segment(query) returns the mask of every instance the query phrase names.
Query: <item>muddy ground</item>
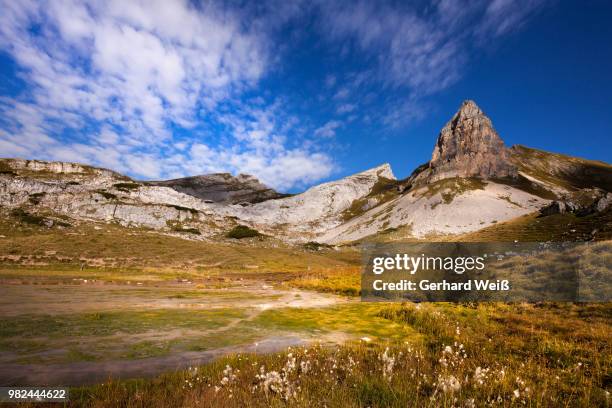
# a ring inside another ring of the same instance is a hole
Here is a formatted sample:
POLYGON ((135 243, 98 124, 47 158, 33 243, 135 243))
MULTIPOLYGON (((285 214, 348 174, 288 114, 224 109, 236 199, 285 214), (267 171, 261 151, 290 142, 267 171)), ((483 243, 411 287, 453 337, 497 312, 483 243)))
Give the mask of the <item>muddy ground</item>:
POLYGON ((300 290, 262 282, 241 280, 216 288, 190 282, 132 282, 112 283, 87 279, 74 278, 69 282, 26 282, 6 280, 0 283, 0 385, 79 385, 100 382, 110 378, 127 378, 146 377, 207 362, 228 353, 251 352, 267 353, 317 341, 328 344, 339 343, 356 337, 359 333, 347 333, 331 327, 307 325, 303 327, 292 318, 270 325, 268 316, 274 316, 274 311, 283 310, 286 315, 308 309, 324 312, 329 318, 329 309, 355 305, 356 301, 345 297, 300 290))

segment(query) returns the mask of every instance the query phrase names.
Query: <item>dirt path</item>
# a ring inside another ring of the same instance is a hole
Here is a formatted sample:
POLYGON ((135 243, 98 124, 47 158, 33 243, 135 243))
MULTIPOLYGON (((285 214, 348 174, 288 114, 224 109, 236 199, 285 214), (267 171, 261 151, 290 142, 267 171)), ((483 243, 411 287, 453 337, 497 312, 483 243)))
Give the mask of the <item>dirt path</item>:
POLYGON ((236 307, 245 308, 253 307, 263 310, 281 307, 325 307, 349 301, 338 296, 294 289, 279 288, 259 283, 246 283, 229 288, 215 289, 198 289, 196 284, 165 284, 147 285, 103 284, 96 281, 71 285, 62 284, 48 285, 0 284, 0 316, 13 316, 35 314, 50 315, 68 313, 88 313, 118 310, 174 309, 179 308, 208 309, 219 309, 236 307))

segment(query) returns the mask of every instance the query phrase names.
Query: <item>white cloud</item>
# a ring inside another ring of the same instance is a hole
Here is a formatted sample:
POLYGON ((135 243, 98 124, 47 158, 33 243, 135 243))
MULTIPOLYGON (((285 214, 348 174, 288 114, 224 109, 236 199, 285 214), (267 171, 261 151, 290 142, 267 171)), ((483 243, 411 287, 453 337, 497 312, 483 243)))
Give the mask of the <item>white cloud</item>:
POLYGON ((494 0, 488 3, 482 23, 477 30, 477 35, 483 40, 488 36, 499 36, 520 29, 534 13, 540 10, 548 1, 546 0, 494 0))
MULTIPOLYGON (((279 106, 268 106, 262 98, 257 99, 253 110, 239 101, 243 91, 253 88, 266 72, 270 61, 270 45, 265 31, 254 29, 261 20, 244 18, 239 12, 215 3, 205 3, 197 6, 187 0, 88 1, 58 0, 48 3, 26 0, 15 2, 0 0, 0 48, 12 56, 19 68, 19 74, 28 84, 27 92, 14 97, 0 99, 0 145, 4 154, 37 158, 86 162, 108 167, 140 177, 157 178, 169 175, 187 175, 196 170, 250 171, 273 186, 288 188, 329 175, 332 165, 329 157, 311 149, 297 149, 291 146, 285 133, 300 125, 293 120, 281 130, 271 114, 283 116, 279 106), (175 144, 176 132, 224 125, 226 133, 201 143, 197 132, 175 144), (283 169, 280 165, 292 163, 303 166, 300 171, 283 169), (219 111, 221 105, 227 105, 225 114, 219 111), (218 145, 224 137, 226 146, 218 145), (195 166, 190 160, 201 160, 195 166)), ((275 8, 274 20, 280 23, 299 10, 293 7, 275 8)))
POLYGON ((319 137, 330 138, 334 137, 336 134, 336 130, 342 126, 342 122, 335 120, 331 120, 315 130, 314 135, 319 137))
POLYGON ((331 88, 336 84, 337 79, 335 75, 330 75, 327 75, 325 79, 325 83, 326 87, 331 88))
POLYGON ((111 168, 137 177, 156 178, 220 171, 252 173, 276 188, 289 189, 329 176, 336 164, 316 144, 335 137, 339 130, 357 118, 363 122, 393 127, 423 115, 423 97, 444 89, 459 79, 473 49, 523 26, 547 0, 438 0, 422 11, 413 4, 365 2, 315 2, 270 0, 258 3, 193 2, 189 0, 55 0, 51 2, 0 0, 0 50, 9 54, 16 63, 18 75, 28 86, 20 95, 0 97, 0 148, 3 155, 85 162, 111 168), (293 18, 311 21, 315 13, 322 33, 330 42, 341 42, 337 58, 345 58, 352 50, 363 64, 357 71, 348 63, 349 73, 339 66, 321 77, 321 101, 330 100, 343 120, 331 120, 317 128, 309 119, 291 115, 291 101, 257 87, 261 80, 280 66, 281 52, 306 24, 297 24, 288 37, 278 29, 293 18), (398 90, 406 99, 395 104, 396 97, 385 98, 382 108, 364 113, 357 110, 371 107, 378 96, 371 93, 374 82, 383 90, 398 90))
POLYGON ((403 87, 413 96, 421 96, 435 93, 457 81, 461 74, 474 45, 486 46, 486 39, 509 33, 524 24, 548 0, 495 0, 490 2, 482 0, 440 0, 429 6, 421 8, 415 3, 372 2, 361 0, 356 2, 318 2, 322 16, 320 30, 333 41, 353 41, 357 49, 369 56, 375 56, 378 73, 371 78, 395 87, 403 87))

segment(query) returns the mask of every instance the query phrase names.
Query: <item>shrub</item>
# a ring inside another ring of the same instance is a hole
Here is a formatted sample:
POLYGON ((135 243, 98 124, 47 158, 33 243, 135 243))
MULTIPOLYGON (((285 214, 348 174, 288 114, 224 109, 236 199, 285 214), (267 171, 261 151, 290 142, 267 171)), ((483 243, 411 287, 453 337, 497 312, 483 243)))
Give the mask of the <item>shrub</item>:
POLYGON ((185 207, 177 205, 168 205, 171 207, 179 211, 187 211, 191 213, 191 214, 195 214, 199 211, 193 208, 185 207))
POLYGON ((244 225, 238 225, 227 233, 227 237, 230 238, 240 239, 244 238, 257 237, 263 235, 256 230, 244 225))
POLYGON ((140 186, 140 184, 136 183, 127 182, 125 183, 120 183, 112 184, 114 185, 112 186, 121 191, 128 192, 131 190, 137 190, 140 186))
POLYGON ((12 175, 13 176, 17 175, 9 164, 4 161, 0 161, 0 174, 12 175))
POLYGON ((106 199, 109 200, 113 200, 117 199, 117 197, 116 195, 111 193, 104 190, 98 190, 95 192, 99 194, 102 196, 106 199))
POLYGON ((11 211, 11 215, 16 218, 17 218, 22 222, 27 224, 38 225, 44 225, 45 218, 40 216, 34 215, 27 212, 20 208, 18 208, 11 211))
POLYGON ((324 249, 328 249, 332 248, 332 246, 327 244, 321 243, 314 241, 310 241, 306 243, 302 246, 307 250, 314 251, 318 251, 324 249))

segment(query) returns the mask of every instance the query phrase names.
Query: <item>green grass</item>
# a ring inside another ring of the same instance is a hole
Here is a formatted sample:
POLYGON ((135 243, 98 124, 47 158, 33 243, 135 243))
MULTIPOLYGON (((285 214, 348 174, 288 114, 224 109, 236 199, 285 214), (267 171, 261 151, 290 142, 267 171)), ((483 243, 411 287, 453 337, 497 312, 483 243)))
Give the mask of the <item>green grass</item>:
POLYGON ((19 218, 2 216, 0 220, 0 234, 8 238, 0 239, 0 256, 18 256, 19 260, 0 262, 0 273, 14 274, 10 268, 17 267, 19 273, 43 276, 45 271, 54 276, 63 271, 74 271, 77 278, 80 273, 80 265, 85 264, 84 275, 116 275, 119 279, 122 273, 141 275, 162 275, 165 279, 174 273, 188 277, 214 275, 221 273, 245 272, 264 278, 271 273, 293 274, 304 272, 304 265, 308 265, 312 271, 329 268, 356 265, 360 262, 360 255, 356 250, 349 248, 338 251, 312 251, 287 245, 272 239, 257 241, 257 245, 247 245, 233 241, 217 242, 187 240, 144 229, 127 228, 114 224, 84 224, 76 225, 68 231, 24 223, 19 218), (48 264, 32 268, 24 265, 35 259, 37 264, 48 264), (249 269, 244 265, 257 265, 258 269, 249 269))
POLYGON ((157 357, 169 354, 172 348, 172 344, 176 341, 165 341, 161 342, 149 341, 143 341, 130 345, 127 351, 123 353, 122 357, 128 359, 135 359, 144 358, 157 357))
POLYGON ((380 307, 378 304, 358 303, 353 303, 324 308, 285 308, 265 311, 258 315, 250 324, 270 330, 296 332, 304 331, 312 333, 331 333, 338 332, 350 335, 357 339, 363 336, 384 341, 408 341, 414 344, 420 340, 420 336, 409 327, 391 322, 379 316, 380 307))
POLYGON ((291 286, 307 290, 313 290, 321 292, 326 292, 349 296, 359 296, 360 292, 360 268, 356 267, 347 267, 343 268, 337 268, 322 270, 316 273, 312 273, 304 274, 293 279, 287 282, 291 286))
POLYGON ((536 214, 530 214, 505 222, 500 222, 495 225, 473 232, 464 234, 447 239, 460 242, 510 242, 516 240, 523 242, 550 241, 569 241, 608 240, 612 239, 612 210, 580 217, 573 214, 558 214, 544 217, 540 217, 536 214))
POLYGON ((189 227, 186 226, 181 222, 174 220, 168 220, 167 219, 166 224, 172 231, 177 232, 188 233, 197 235, 201 235, 201 233, 197 228, 189 227))
POLYGON ((558 198, 554 192, 544 188, 541 184, 535 183, 529 180, 521 175, 519 175, 515 178, 496 178, 492 180, 496 183, 510 186, 514 188, 518 189, 547 200, 554 200, 558 198))
POLYGON ((38 215, 32 214, 20 208, 18 208, 11 211, 11 216, 17 219, 21 222, 26 224, 43 226, 46 218, 38 215))
POLYGON ((16 361, 23 363, 45 363, 129 359, 162 356, 174 352, 213 349, 227 345, 242 344, 254 338, 258 333, 245 329, 243 336, 229 336, 225 329, 231 323, 246 317, 244 310, 238 309, 219 308, 210 310, 194 309, 166 309, 111 311, 49 315, 41 314, 6 316, 0 318, 0 350, 17 354, 19 357, 16 361))
POLYGON ((194 328, 201 329, 214 329, 221 328, 234 319, 245 317, 242 310, 236 309, 193 310, 171 309, 156 309, 144 311, 109 311, 90 313, 81 313, 57 315, 23 315, 3 317, 0 321, 0 338, 4 339, 29 336, 33 333, 51 338, 56 338, 86 336, 106 336, 118 333, 133 334, 151 330, 186 329, 194 328))

